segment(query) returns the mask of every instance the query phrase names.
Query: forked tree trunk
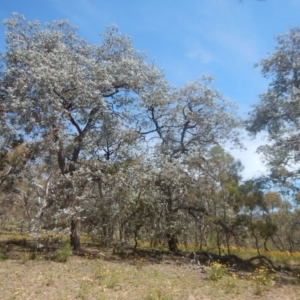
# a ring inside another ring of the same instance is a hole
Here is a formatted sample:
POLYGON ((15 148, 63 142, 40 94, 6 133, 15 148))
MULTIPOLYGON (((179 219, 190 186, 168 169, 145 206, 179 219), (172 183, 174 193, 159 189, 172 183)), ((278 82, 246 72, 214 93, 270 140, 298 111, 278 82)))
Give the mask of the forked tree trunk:
POLYGON ((72 246, 74 250, 77 250, 81 248, 80 239, 80 220, 76 219, 72 219, 71 222, 71 229, 70 240, 71 248, 72 246))

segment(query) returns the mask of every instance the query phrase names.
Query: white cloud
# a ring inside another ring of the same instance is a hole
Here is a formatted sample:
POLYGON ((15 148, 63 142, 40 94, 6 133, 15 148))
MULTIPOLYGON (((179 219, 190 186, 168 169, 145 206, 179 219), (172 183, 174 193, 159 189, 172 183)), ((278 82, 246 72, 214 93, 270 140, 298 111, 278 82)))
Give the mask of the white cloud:
POLYGON ((186 47, 187 47, 186 57, 190 59, 191 60, 197 60, 204 64, 207 64, 212 62, 213 60, 212 54, 208 51, 202 48, 199 44, 195 43, 195 44, 189 42, 186 47))
POLYGON ((235 159, 239 159, 245 167, 244 171, 242 172, 243 180, 251 179, 252 178, 267 174, 267 169, 265 165, 262 160, 262 156, 257 153, 257 148, 267 142, 262 134, 253 139, 247 136, 243 141, 246 150, 238 150, 240 149, 228 150, 235 159))

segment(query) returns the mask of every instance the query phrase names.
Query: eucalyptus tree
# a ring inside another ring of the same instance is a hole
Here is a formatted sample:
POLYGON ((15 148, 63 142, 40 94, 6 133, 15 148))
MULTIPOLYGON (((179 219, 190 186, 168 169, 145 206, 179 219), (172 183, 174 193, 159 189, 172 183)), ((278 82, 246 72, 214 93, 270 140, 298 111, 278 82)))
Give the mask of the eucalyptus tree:
POLYGON ((241 124, 240 118, 236 114, 236 108, 234 104, 228 101, 215 89, 211 85, 212 77, 204 77, 179 89, 173 88, 167 93, 157 94, 144 108, 148 118, 146 125, 148 129, 141 132, 143 134, 151 133, 152 143, 155 143, 155 152, 156 158, 154 162, 156 173, 155 183, 158 188, 159 197, 164 204, 166 224, 166 232, 169 237, 169 243, 170 249, 176 250, 176 240, 175 236, 178 231, 174 225, 178 220, 177 214, 185 212, 191 216, 197 218, 204 214, 208 214, 205 196, 197 198, 190 191, 200 189, 203 195, 207 195, 206 189, 212 188, 199 183, 208 178, 213 166, 208 159, 211 149, 218 145, 231 144, 239 147, 239 128, 241 124))
POLYGON ((3 148, 0 151, 0 194, 1 192, 0 201, 0 215, 1 223, 4 227, 7 220, 9 220, 12 215, 14 208, 15 196, 14 194, 15 188, 20 182, 20 174, 26 162, 26 156, 23 145, 19 145, 12 149, 10 147, 6 148, 2 143, 3 148))
POLYGON ((239 160, 235 160, 234 157, 227 153, 220 146, 216 146, 210 150, 209 157, 208 157, 210 168, 208 175, 210 176, 215 186, 215 191, 212 203, 213 209, 212 215, 214 220, 213 224, 214 230, 214 234, 220 253, 221 251, 221 246, 225 245, 227 247, 228 255, 230 252, 230 243, 232 239, 235 243, 240 243, 242 239, 242 229, 236 223, 236 218, 237 206, 240 198, 239 185, 242 178, 240 173, 243 169, 243 166, 239 160))
POLYGON ((19 177, 21 177, 9 195, 14 201, 13 203, 14 209, 13 208, 16 228, 19 228, 23 232, 27 232, 35 237, 40 237, 40 231, 43 221, 43 216, 47 209, 48 204, 48 196, 51 190, 51 175, 41 172, 41 166, 29 161, 22 170, 19 177))
POLYGON ((287 186, 287 180, 291 178, 294 184, 299 177, 300 145, 300 68, 300 29, 296 27, 291 29, 286 33, 276 38, 277 44, 273 53, 269 54, 266 58, 261 61, 255 66, 260 67, 263 75, 269 82, 269 86, 266 92, 260 95, 260 102, 254 106, 247 122, 247 128, 249 132, 255 136, 258 133, 265 132, 267 137, 267 143, 258 149, 263 155, 270 169, 272 178, 279 180, 287 186))
MULTIPOLYGON (((32 153, 30 146, 23 143, 22 139, 18 140, 13 134, 4 139, 2 136, 0 139, 0 190, 0 217, 3 221, 4 226, 6 222, 5 220, 13 219, 18 220, 23 214, 28 221, 28 214, 26 208, 27 203, 23 197, 25 194, 21 191, 24 184, 24 175, 29 164, 31 163, 32 153), (20 209, 16 208, 18 205, 20 209)), ((7 133, 12 133, 12 131, 7 131, 7 133)))
POLYGON ((275 233, 277 229, 276 227, 267 216, 268 210, 268 203, 266 203, 263 190, 261 185, 259 181, 251 180, 246 180, 243 184, 239 186, 240 198, 239 208, 237 212, 237 222, 240 226, 244 226, 247 230, 248 235, 254 239, 255 246, 259 255, 260 255, 261 239, 264 238, 264 245, 267 251, 266 244, 267 240, 272 237, 275 233))
POLYGON ((277 210, 281 208, 282 207, 282 203, 283 201, 281 195, 277 192, 272 191, 268 191, 264 196, 264 200, 266 204, 268 209, 270 212, 274 212, 274 210, 277 210))
POLYGON ((210 76, 204 76, 194 82, 186 84, 183 88, 172 88, 167 94, 159 95, 155 95, 156 101, 151 102, 146 106, 149 123, 149 129, 147 133, 152 133, 158 140, 158 146, 161 152, 170 156, 170 158, 176 158, 183 154, 190 155, 195 152, 203 154, 203 158, 212 147, 219 144, 233 144, 238 145, 240 132, 241 120, 237 115, 235 104, 225 99, 217 90, 212 87, 212 82, 213 78, 210 76))
POLYGON ((85 166, 86 173, 91 172, 88 176, 92 178, 88 185, 88 199, 89 205, 83 206, 85 210, 85 216, 84 225, 88 232, 97 240, 104 244, 110 244, 118 238, 120 242, 124 243, 133 238, 137 241, 141 229, 147 227, 154 222, 156 210, 154 206, 157 202, 151 186, 151 176, 149 176, 152 166, 145 164, 145 157, 137 155, 121 162, 117 161, 103 163, 99 161, 93 162, 88 166, 88 161, 85 166))
MULTIPOLYGON (((22 140, 31 145, 32 159, 38 164, 43 159, 51 173, 51 192, 46 193, 47 206, 53 209, 52 214, 58 222, 68 220, 71 224, 71 243, 75 249, 80 247, 79 227, 81 218, 86 219, 96 211, 109 217, 101 218, 103 225, 110 216, 120 225, 120 238, 123 234, 122 225, 131 223, 132 232, 137 232, 142 220, 154 219, 161 231, 173 238, 169 247, 176 251, 175 238, 178 227, 177 220, 181 213, 195 218, 208 213, 211 186, 203 188, 203 182, 212 182, 207 179, 213 165, 208 159, 211 150, 215 145, 230 144, 239 145, 239 127, 241 122, 232 103, 224 99, 222 95, 211 86, 212 77, 205 77, 178 89, 167 84, 161 72, 152 64, 146 63, 146 57, 133 49, 130 38, 120 34, 116 26, 108 27, 99 46, 93 45, 78 37, 76 28, 67 21, 57 21, 41 26, 38 21, 30 22, 20 15, 15 14, 4 22, 6 29, 7 51, 1 57, 0 96, 4 107, 1 111, 4 125, 22 140), (150 147, 140 165, 136 164, 145 151, 145 146, 150 147)), ((9 136, 4 130, 2 136, 4 140, 9 136)))
MULTIPOLYGON (((299 190, 300 134, 300 35, 300 27, 294 27, 284 34, 277 37, 277 45, 272 53, 256 65, 261 68, 263 76, 269 80, 269 86, 267 91, 261 95, 259 103, 254 106, 247 123, 247 128, 251 134, 255 135, 261 132, 265 132, 267 137, 267 143, 258 149, 264 156, 265 160, 268 164, 270 171, 270 179, 281 186, 288 198, 290 207, 294 195, 299 190)), ((277 241, 273 240, 274 244, 280 249, 284 249, 286 240, 288 238, 289 250, 293 250, 295 245, 300 242, 295 237, 294 233, 298 231, 298 225, 299 220, 295 211, 294 212, 280 208, 274 216, 277 221, 285 219, 286 223, 280 224, 277 237, 277 241), (294 215, 296 218, 292 221, 294 215)))
MULTIPOLYGON (((55 167, 60 171, 61 177, 56 189, 62 188, 58 198, 65 198, 64 203, 71 212, 71 243, 75 249, 80 247, 79 231, 80 221, 80 197, 88 183, 85 172, 79 173, 85 175, 73 177, 79 170, 82 162, 93 157, 95 144, 101 143, 100 137, 103 133, 103 126, 107 126, 107 118, 118 120, 118 130, 127 132, 131 136, 136 132, 134 114, 137 103, 147 93, 151 94, 152 87, 161 81, 162 73, 152 64, 147 64, 144 55, 134 50, 129 37, 120 34, 116 26, 109 27, 103 35, 100 46, 93 45, 78 37, 76 28, 67 21, 55 21, 41 26, 38 21, 30 22, 23 15, 13 14, 10 19, 5 20, 7 49, 1 59, 2 65, 0 81, 1 98, 5 104, 5 124, 18 132, 24 140, 29 140, 34 144, 36 159, 45 156, 56 160, 55 167)), ((108 157, 108 152, 103 152, 108 157)))

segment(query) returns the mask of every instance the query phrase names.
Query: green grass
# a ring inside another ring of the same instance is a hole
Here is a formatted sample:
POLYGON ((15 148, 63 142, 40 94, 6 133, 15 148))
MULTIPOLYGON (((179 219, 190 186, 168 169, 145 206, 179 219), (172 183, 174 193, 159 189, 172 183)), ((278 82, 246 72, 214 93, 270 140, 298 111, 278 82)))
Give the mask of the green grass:
POLYGON ((67 262, 72 253, 72 249, 71 249, 70 245, 66 244, 65 245, 57 250, 56 249, 55 256, 55 261, 60 262, 67 262))
POLYGON ((149 292, 149 294, 144 297, 143 300, 173 300, 174 298, 171 294, 167 293, 160 289, 159 289, 157 290, 156 290, 149 292))
POLYGON ((211 264, 206 268, 208 277, 211 280, 220 280, 225 274, 226 269, 225 266, 217 262, 215 262, 211 264))

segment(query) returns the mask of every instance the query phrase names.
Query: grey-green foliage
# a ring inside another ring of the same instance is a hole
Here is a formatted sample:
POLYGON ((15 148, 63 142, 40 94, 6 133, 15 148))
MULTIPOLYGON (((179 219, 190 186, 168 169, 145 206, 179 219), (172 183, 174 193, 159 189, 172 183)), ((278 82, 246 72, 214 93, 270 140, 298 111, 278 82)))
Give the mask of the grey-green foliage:
POLYGON ((297 166, 300 160, 300 154, 299 150, 300 142, 300 42, 300 29, 297 26, 288 32, 276 38, 277 44, 273 52, 264 59, 259 62, 256 66, 260 67, 263 75, 270 82, 267 91, 260 95, 260 101, 254 107, 250 114, 247 124, 247 130, 254 135, 260 132, 266 132, 268 138, 267 143, 259 148, 259 151, 263 153, 272 173, 276 177, 286 178, 289 177, 298 177, 299 169, 297 166))
MULTIPOLYGON (((83 214, 83 210, 95 203, 91 200, 92 182, 103 183, 101 178, 106 161, 120 161, 133 154, 132 146, 138 137, 139 120, 138 105, 143 101, 147 102, 147 95, 153 95, 157 86, 163 86, 162 73, 152 64, 148 64, 144 55, 133 49, 130 37, 120 34, 116 26, 109 27, 102 35, 99 46, 88 43, 78 36, 76 28, 67 21, 56 21, 43 25, 36 21, 30 22, 24 16, 14 13, 10 19, 5 20, 7 50, 1 57, 0 89, 1 105, 1 119, 7 128, 20 134, 25 142, 30 144, 34 150, 33 162, 48 164, 49 172, 54 174, 48 201, 52 208, 57 208, 51 213, 55 218, 68 220, 64 216, 74 217, 83 214), (60 211, 64 212, 62 217, 58 215, 60 211)), ((1 130, 1 140, 7 141, 8 136, 7 131, 1 130)))
MULTIPOLYGON (((173 88, 164 80, 162 72, 146 60, 145 56, 133 48, 130 38, 120 34, 115 26, 108 27, 103 35, 99 46, 88 43, 78 36, 76 28, 67 21, 56 21, 43 26, 37 22, 29 22, 23 15, 13 14, 11 18, 5 21, 7 50, 1 57, 0 96, 5 108, 5 126, 22 135, 24 142, 30 144, 34 152, 31 162, 38 172, 37 165, 45 164, 45 174, 40 179, 51 177, 46 199, 48 212, 62 227, 73 218, 81 219, 84 226, 98 227, 103 236, 110 236, 119 229, 120 236, 125 235, 125 227, 131 227, 131 232, 136 235, 142 223, 157 224, 157 228, 180 228, 179 217, 185 218, 189 211, 202 212, 208 207, 209 197, 205 187, 219 184, 212 180, 210 152, 213 147, 229 143, 239 145, 239 127, 242 121, 237 117, 235 105, 227 100, 213 87, 211 77, 204 77, 181 88, 173 88)), ((42 186, 40 182, 32 180, 35 186, 42 186)))
POLYGON ((172 90, 161 99, 160 103, 154 103, 148 106, 148 117, 150 121, 149 126, 160 142, 160 149, 163 153, 171 156, 177 158, 181 155, 187 154, 192 155, 198 151, 205 157, 212 147, 226 142, 239 144, 239 127, 241 124, 241 120, 236 114, 236 105, 223 97, 212 85, 212 76, 203 76, 203 77, 180 88, 172 90))
POLYGON ((126 136, 127 141, 132 129, 132 113, 138 96, 145 88, 149 90, 161 76, 160 71, 145 62, 145 57, 134 50, 128 37, 121 35, 116 27, 109 27, 102 37, 102 44, 98 46, 93 45, 78 37, 76 28, 67 21, 57 21, 48 24, 44 27, 37 22, 30 22, 20 15, 14 13, 11 18, 5 21, 6 30, 7 51, 2 57, 4 68, 1 78, 1 89, 7 112, 7 123, 18 130, 27 138, 33 138, 40 147, 39 151, 56 157, 62 174, 70 172, 74 167, 67 164, 69 160, 75 165, 83 155, 95 154, 95 145, 100 152, 111 143, 107 138, 103 141, 100 137, 109 118, 112 125, 109 130, 127 131, 126 136))

